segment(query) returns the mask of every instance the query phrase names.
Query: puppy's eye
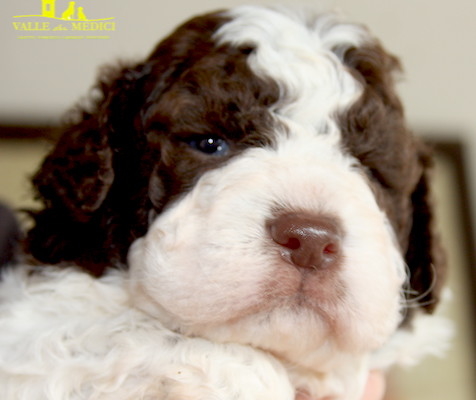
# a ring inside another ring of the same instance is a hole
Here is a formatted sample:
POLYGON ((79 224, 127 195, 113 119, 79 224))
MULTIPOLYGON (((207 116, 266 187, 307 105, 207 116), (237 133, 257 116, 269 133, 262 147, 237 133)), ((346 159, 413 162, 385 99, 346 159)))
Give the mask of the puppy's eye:
POLYGON ((187 141, 190 146, 196 150, 208 155, 218 156, 222 156, 227 154, 229 150, 229 146, 227 142, 223 139, 217 136, 202 136, 194 137, 187 141))

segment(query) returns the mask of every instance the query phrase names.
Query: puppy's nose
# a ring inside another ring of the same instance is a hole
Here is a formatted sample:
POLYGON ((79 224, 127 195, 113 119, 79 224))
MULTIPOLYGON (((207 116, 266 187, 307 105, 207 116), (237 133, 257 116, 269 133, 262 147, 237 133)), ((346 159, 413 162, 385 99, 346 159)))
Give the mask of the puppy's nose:
POLYGON ((317 216, 304 213, 287 213, 276 217, 268 222, 267 227, 274 242, 280 246, 284 258, 296 266, 302 268, 322 269, 337 266, 342 256, 341 246, 342 238, 342 232, 340 227, 336 220, 330 217, 324 216, 317 216))

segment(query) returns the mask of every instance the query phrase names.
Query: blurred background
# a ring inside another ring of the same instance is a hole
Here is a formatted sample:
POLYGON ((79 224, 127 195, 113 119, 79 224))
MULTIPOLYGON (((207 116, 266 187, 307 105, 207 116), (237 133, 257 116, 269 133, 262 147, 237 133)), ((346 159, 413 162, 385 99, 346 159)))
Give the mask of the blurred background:
MULTIPOLYGON (((474 227, 476 183, 476 53, 475 49, 476 29, 476 2, 472 0, 354 0, 291 1, 287 4, 300 4, 319 10, 337 10, 350 20, 367 24, 385 46, 402 60, 405 72, 399 87, 410 126, 434 146, 437 157, 434 191, 437 200, 440 230, 447 248, 450 267, 450 285, 453 291, 452 301, 440 311, 454 321, 456 330, 453 346, 444 359, 429 359, 419 366, 406 370, 395 370, 390 374, 387 400, 476 400, 476 322, 476 289, 474 227)), ((37 17, 14 17, 29 15, 40 15, 54 3, 57 17, 68 8, 69 0, 1 0, 0 9, 0 199, 15 209, 34 206, 27 179, 37 166, 49 146, 43 137, 48 128, 57 124, 72 105, 86 96, 97 75, 98 66, 120 60, 133 60, 147 55, 157 41, 182 21, 195 14, 245 3, 275 4, 271 1, 207 0, 76 0, 76 7, 83 7, 83 14, 89 19, 105 19, 102 26, 82 25, 85 30, 72 32, 31 30, 46 27, 25 23, 46 21, 37 17)))

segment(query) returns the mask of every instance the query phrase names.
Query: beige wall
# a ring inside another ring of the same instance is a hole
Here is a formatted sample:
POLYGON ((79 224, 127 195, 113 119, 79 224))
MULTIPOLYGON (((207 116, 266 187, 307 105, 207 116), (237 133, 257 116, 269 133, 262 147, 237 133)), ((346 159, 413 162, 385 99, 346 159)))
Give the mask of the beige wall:
POLYGON ((468 262, 465 256, 461 238, 462 226, 458 211, 453 205, 459 202, 455 197, 458 192, 456 187, 457 181, 455 168, 448 159, 439 156, 437 160, 434 187, 434 193, 438 204, 437 215, 439 226, 445 228, 440 230, 447 252, 448 263, 450 267, 448 276, 449 284, 452 294, 440 308, 438 313, 442 316, 451 320, 454 326, 454 335, 450 349, 443 358, 428 357, 418 366, 406 369, 395 369, 390 380, 391 391, 395 396, 388 400, 471 400, 476 399, 476 349, 472 329, 474 325, 474 310, 471 306, 468 290, 468 262))

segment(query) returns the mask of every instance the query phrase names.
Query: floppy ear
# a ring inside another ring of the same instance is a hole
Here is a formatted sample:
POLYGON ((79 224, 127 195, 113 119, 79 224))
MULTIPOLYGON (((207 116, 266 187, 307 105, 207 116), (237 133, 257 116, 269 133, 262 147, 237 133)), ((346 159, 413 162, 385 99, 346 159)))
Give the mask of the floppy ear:
POLYGON ((102 116, 98 115, 82 121, 66 130, 53 151, 47 157, 33 179, 33 183, 45 204, 46 208, 53 208, 64 211, 73 221, 84 222, 88 221, 96 210, 101 206, 114 180, 114 174, 112 166, 112 151, 108 143, 109 139, 107 133, 104 128, 100 127, 98 119, 102 116))
POLYGON ((121 211, 127 208, 129 199, 125 197, 126 187, 130 183, 138 180, 130 177, 135 172, 127 170, 127 165, 137 165, 129 160, 134 155, 136 142, 140 142, 139 133, 135 134, 134 124, 138 109, 143 105, 137 98, 142 98, 138 81, 149 72, 145 64, 129 68, 125 67, 116 72, 109 70, 97 87, 101 94, 92 111, 81 113, 79 121, 66 127, 55 147, 46 158, 32 181, 38 199, 43 203, 44 207, 41 211, 31 213, 35 220, 35 225, 29 232, 25 242, 26 250, 43 263, 75 262, 94 274, 101 274, 104 267, 116 261, 110 254, 113 250, 122 254, 126 249, 118 251, 121 246, 126 248, 123 232, 118 233, 116 227, 122 224, 124 233, 130 229, 130 224, 119 222, 121 218, 127 221, 134 220, 121 211), (117 200, 111 201, 112 196, 117 200))
MULTIPOLYGON (((362 83, 365 90, 360 101, 355 107, 356 113, 348 112, 342 120, 342 126, 347 126, 344 141, 352 142, 349 146, 361 161, 371 169, 385 185, 394 185, 396 193, 405 196, 411 192, 410 234, 407 227, 402 228, 401 220, 407 218, 401 205, 396 208, 393 219, 398 220, 397 231, 402 248, 407 248, 405 259, 408 267, 409 283, 407 298, 410 307, 419 306, 428 312, 432 312, 438 301, 445 274, 445 258, 433 225, 433 206, 430 195, 429 176, 432 165, 432 156, 430 150, 420 142, 414 142, 405 125, 402 106, 394 89, 393 73, 400 70, 399 60, 384 51, 377 42, 374 46, 348 49, 345 54, 345 62, 350 67, 349 71, 362 83), (411 176, 419 173, 419 179, 411 178, 413 182, 417 180, 416 186, 402 192, 401 182, 407 182, 404 176, 411 176), (394 152, 402 143, 403 139, 408 147, 402 152, 394 152), (409 157, 416 149, 417 153, 416 163, 409 162, 409 157), (391 160, 390 168, 384 168, 381 164, 382 159, 391 160), (362 135, 366 135, 366 140, 362 140, 362 135)), ((412 309, 407 309, 409 317, 412 309)))
POLYGON ((439 300, 440 294, 446 276, 446 258, 439 237, 435 232, 433 221, 433 205, 431 201, 429 179, 430 169, 432 161, 428 149, 423 149, 420 159, 423 165, 423 172, 411 198, 413 209, 413 221, 409 239, 409 246, 405 256, 410 275, 409 280, 410 287, 407 299, 411 306, 418 305, 430 314, 435 308, 439 300))

